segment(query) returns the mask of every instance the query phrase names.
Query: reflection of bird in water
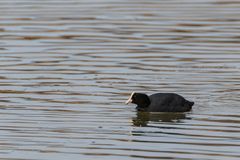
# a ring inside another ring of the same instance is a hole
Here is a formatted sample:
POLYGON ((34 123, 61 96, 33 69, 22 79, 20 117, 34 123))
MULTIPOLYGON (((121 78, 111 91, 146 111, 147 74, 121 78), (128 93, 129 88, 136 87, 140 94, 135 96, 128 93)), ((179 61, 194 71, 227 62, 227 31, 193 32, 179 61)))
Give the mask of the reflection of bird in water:
POLYGON ((136 126, 140 127, 141 126, 148 126, 148 123, 151 122, 170 122, 177 123, 182 121, 180 120, 186 119, 186 114, 182 113, 169 113, 165 112, 159 113, 143 112, 137 112, 136 115, 132 120, 133 125, 136 126))

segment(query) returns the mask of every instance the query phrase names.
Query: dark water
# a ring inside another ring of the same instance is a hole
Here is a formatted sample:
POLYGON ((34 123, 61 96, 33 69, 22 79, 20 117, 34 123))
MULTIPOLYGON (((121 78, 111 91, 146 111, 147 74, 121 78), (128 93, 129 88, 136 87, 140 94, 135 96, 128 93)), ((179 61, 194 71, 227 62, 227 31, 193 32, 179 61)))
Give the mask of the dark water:
POLYGON ((0 159, 10 160, 86 159, 105 160, 122 159, 120 160, 151 159, 216 160, 240 160, 240 107, 239 103, 240 87, 240 0, 171 0, 167 1, 163 0, 71 0, 67 1, 47 0, 40 1, 30 0, 0 0, 0 7, 0 138, 0 159), (158 114, 136 113, 133 105, 123 104, 132 91, 141 91, 149 94, 157 92, 173 92, 178 93, 190 100, 196 101, 192 112, 180 114, 158 114))

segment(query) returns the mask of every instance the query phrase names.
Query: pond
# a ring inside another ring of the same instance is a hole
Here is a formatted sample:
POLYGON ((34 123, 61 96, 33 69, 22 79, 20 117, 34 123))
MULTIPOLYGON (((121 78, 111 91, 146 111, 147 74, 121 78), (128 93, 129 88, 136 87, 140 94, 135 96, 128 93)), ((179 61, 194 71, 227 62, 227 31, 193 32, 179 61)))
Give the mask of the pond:
POLYGON ((101 159, 108 160, 119 159, 123 160, 158 159, 199 160, 240 160, 240 107, 239 103, 240 91, 240 2, 224 0, 173 0, 169 1, 157 0, 73 0, 66 1, 46 0, 42 1, 28 0, 1 0, 0 5, 0 86, 0 158, 8 160, 30 160, 101 159), (186 113, 146 113, 136 112, 134 105, 124 105, 132 91, 143 92, 150 95, 159 92, 172 92, 177 93, 194 102, 193 111, 186 113))

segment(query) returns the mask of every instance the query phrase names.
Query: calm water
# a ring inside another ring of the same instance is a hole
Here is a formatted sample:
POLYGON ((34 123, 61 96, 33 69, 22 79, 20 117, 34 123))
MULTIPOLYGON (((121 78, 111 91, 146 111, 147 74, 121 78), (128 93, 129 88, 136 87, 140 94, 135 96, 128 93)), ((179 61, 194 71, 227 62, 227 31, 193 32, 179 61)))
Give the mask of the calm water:
POLYGON ((0 7, 0 145, 0 159, 11 160, 49 160, 83 159, 110 160, 117 159, 126 160, 149 159, 215 160, 240 160, 240 107, 239 103, 240 87, 240 1, 218 0, 121 0, 71 0, 67 1, 47 0, 42 1, 30 0, 0 0, 0 7), (132 105, 123 104, 132 91, 140 91, 149 94, 157 92, 176 92, 191 100, 196 101, 192 112, 183 114, 157 114, 137 113, 132 105))

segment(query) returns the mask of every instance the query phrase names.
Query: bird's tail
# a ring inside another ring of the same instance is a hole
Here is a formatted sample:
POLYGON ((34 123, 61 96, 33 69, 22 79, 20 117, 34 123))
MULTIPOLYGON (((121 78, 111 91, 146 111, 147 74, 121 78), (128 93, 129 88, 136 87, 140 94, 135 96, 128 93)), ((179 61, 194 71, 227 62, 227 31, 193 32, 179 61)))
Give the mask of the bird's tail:
POLYGON ((190 107, 191 105, 191 108, 194 104, 194 102, 188 101, 187 101, 190 107))
POLYGON ((188 101, 186 99, 186 105, 185 106, 187 111, 190 111, 191 110, 193 105, 194 105, 194 102, 188 101))

